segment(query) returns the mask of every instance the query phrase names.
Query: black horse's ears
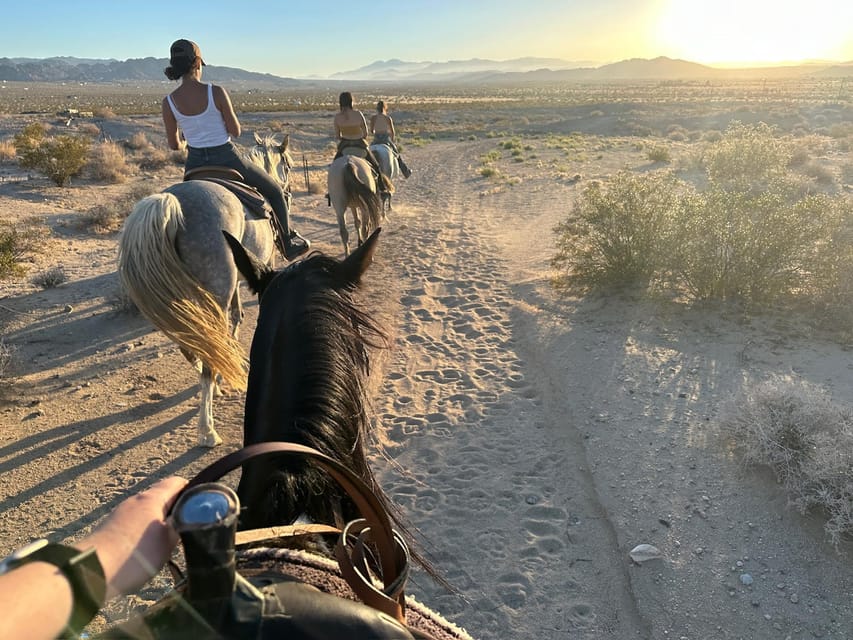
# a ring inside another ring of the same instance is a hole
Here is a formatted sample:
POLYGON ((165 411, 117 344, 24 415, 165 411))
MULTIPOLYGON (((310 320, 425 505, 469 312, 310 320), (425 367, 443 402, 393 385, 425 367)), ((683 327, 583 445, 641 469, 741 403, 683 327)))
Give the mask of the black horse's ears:
POLYGON ((342 261, 340 268, 340 273, 347 284, 358 285, 363 274, 372 263, 374 255, 378 246, 378 239, 382 229, 380 227, 373 232, 364 243, 351 253, 347 258, 342 261))
POLYGON ((246 249, 238 240, 225 230, 221 230, 230 248, 238 271, 243 275, 252 291, 257 294, 261 293, 265 287, 269 279, 269 275, 273 270, 263 263, 251 252, 246 249))

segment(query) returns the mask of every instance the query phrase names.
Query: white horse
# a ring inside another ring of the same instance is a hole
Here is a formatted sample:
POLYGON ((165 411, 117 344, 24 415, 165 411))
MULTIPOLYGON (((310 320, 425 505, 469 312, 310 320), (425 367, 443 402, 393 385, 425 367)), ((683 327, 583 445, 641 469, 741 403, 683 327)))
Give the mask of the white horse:
POLYGON ((335 210, 345 256, 349 256, 349 234, 346 221, 346 212, 349 207, 352 211, 353 221, 358 239, 358 246, 362 245, 373 230, 379 227, 382 215, 382 206, 371 166, 366 160, 355 155, 344 155, 332 161, 328 173, 328 191, 330 202, 335 210))
MULTIPOLYGON (((379 164, 382 174, 386 176, 393 183, 396 178, 402 173, 398 161, 397 155, 394 151, 388 144, 381 143, 379 144, 374 144, 369 147, 379 164)), ((391 201, 391 192, 382 192, 383 217, 392 210, 391 201)))

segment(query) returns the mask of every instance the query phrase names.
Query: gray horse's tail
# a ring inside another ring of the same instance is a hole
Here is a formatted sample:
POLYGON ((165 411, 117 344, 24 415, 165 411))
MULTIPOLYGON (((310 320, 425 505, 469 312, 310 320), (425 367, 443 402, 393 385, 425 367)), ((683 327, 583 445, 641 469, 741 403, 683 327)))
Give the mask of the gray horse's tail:
POLYGON ((380 226, 381 222, 382 204, 379 194, 375 188, 373 189, 367 184, 360 181, 355 168, 351 162, 348 162, 343 173, 343 181, 348 197, 348 204, 367 212, 370 222, 370 231, 374 230, 380 226))
POLYGON ((185 351, 199 358, 214 374, 218 374, 235 389, 242 390, 246 389, 247 361, 243 347, 232 335, 225 311, 188 271, 176 251, 175 236, 185 222, 180 203, 173 194, 161 193, 144 198, 138 202, 125 222, 119 245, 118 270, 123 287, 139 309, 152 323, 185 351))

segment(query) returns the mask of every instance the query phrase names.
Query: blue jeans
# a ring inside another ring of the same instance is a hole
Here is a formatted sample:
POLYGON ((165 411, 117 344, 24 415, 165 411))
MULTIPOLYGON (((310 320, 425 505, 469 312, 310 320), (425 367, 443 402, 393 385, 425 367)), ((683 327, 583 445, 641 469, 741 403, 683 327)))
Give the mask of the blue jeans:
POLYGON ((203 166, 215 165, 228 167, 239 171, 244 177, 246 183, 256 188, 268 201, 281 225, 286 237, 290 234, 289 213, 288 203, 282 190, 276 181, 266 172, 240 156, 231 141, 219 146, 201 148, 189 147, 185 167, 185 171, 203 166))

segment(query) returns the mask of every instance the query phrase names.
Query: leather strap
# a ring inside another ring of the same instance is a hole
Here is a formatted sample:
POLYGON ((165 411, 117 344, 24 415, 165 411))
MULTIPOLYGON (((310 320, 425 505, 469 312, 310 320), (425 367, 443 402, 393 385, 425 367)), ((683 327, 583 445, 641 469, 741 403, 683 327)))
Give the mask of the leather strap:
POLYGON ((198 484, 216 481, 255 457, 267 455, 296 455, 311 459, 325 469, 353 500, 363 517, 363 521, 356 521, 344 529, 339 538, 335 552, 342 574, 356 595, 365 603, 405 623, 405 598, 403 588, 409 572, 409 556, 407 548, 398 534, 392 529, 389 516, 374 492, 357 476, 340 462, 310 447, 290 442, 266 442, 249 445, 223 457, 199 472, 188 484, 185 490, 198 484), (375 547, 381 572, 382 591, 374 585, 367 567, 365 545, 369 540, 375 547))
POLYGON ((339 528, 329 525, 310 523, 294 525, 278 526, 240 531, 236 532, 235 547, 237 548, 285 537, 297 537, 307 535, 330 534, 340 535, 341 531, 339 528))

